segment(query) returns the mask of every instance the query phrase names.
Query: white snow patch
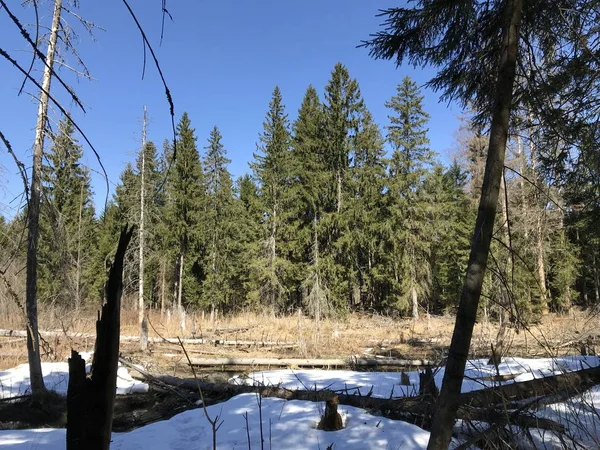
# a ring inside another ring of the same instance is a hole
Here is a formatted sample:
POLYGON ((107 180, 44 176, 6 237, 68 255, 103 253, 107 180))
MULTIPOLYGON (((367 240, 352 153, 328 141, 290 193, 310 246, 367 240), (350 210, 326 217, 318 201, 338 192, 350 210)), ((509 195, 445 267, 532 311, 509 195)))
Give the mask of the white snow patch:
MULTIPOLYGON (((367 414, 364 410, 340 405, 340 412, 346 417, 346 428, 335 432, 325 432, 314 428, 323 412, 324 404, 305 401, 289 401, 273 398, 262 398, 262 428, 265 441, 264 448, 306 450, 323 449, 332 444, 334 449, 359 450, 401 449, 414 450, 426 448, 429 437, 429 433, 413 425, 367 414)), ((111 449, 127 450, 150 449, 165 450, 212 449, 212 429, 200 408, 179 414, 168 420, 148 425, 127 433, 113 433, 111 449)), ((217 433, 217 448, 225 450, 249 448, 244 413, 248 412, 248 426, 250 434, 250 444, 252 448, 260 448, 260 425, 257 398, 255 394, 241 394, 226 402, 208 407, 208 413, 211 418, 218 416, 223 422, 217 433)), ((0 431, 0 449, 5 446, 15 450, 61 450, 65 448, 65 430, 20 430, 0 431)))
MULTIPOLYGON (((29 366, 25 363, 14 368, 0 372, 0 398, 9 398, 29 394, 30 388, 29 366)), ((42 364, 42 372, 46 388, 55 392, 61 395, 66 395, 68 387, 68 362, 52 363, 42 363, 42 364)), ((133 379, 125 367, 119 367, 117 374, 117 386, 116 393, 120 395, 124 394, 148 392, 148 384, 133 379)), ((84 354, 86 362, 90 359, 91 354, 84 354)), ((91 364, 86 364, 86 371, 90 370, 91 364)))

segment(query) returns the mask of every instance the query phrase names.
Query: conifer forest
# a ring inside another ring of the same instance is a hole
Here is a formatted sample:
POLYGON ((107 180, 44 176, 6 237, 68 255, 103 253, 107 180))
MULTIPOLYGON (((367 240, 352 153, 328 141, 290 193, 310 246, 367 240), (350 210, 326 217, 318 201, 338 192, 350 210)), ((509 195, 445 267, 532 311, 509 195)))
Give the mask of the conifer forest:
POLYGON ((591 0, 398 1, 389 9, 341 0, 289 2, 184 2, 120 0, 108 6, 74 0, 0 1, 0 267, 0 439, 21 448, 96 450, 114 448, 211 448, 266 448, 262 415, 268 416, 269 448, 327 449, 428 448, 600 448, 600 120, 600 1, 591 0), (136 154, 125 154, 134 133, 136 154), (282 411, 287 401, 297 401, 295 411, 282 411), (456 124, 450 143, 448 122, 456 124))
MULTIPOLYGON (((488 137, 484 128, 466 120, 457 132, 457 155, 446 167, 429 143, 428 112, 423 108, 421 90, 408 76, 401 81, 385 105, 390 113, 388 123, 375 123, 361 95, 359 83, 340 62, 333 69, 324 93, 308 86, 300 108, 291 120, 281 91, 275 85, 271 99, 265 99, 263 130, 257 130, 257 144, 248 174, 234 180, 228 170, 227 141, 216 124, 208 136, 196 136, 192 118, 184 112, 177 123, 177 156, 172 166, 173 142, 145 142, 134 162, 126 166, 107 206, 93 204, 89 169, 80 163, 83 151, 70 120, 63 118, 48 150, 43 167, 39 254, 39 302, 75 307, 101 302, 107 264, 115 250, 114 237, 126 223, 137 227, 124 267, 124 295, 137 295, 140 254, 145 260, 143 288, 151 308, 219 309, 227 314, 249 308, 283 314, 302 308, 322 316, 360 310, 407 316, 453 312, 459 299, 483 175, 488 137), (142 212, 144 240, 140 248, 142 212)), ((507 310, 512 320, 527 324, 549 311, 566 312, 574 305, 598 305, 600 265, 596 174, 588 162, 596 153, 584 146, 573 161, 572 149, 533 128, 530 116, 522 117, 523 129, 510 138, 488 274, 485 278, 481 314, 497 315, 507 310), (577 163, 581 169, 574 173, 570 165, 577 163), (558 165, 551 155, 564 157, 558 165)), ((14 251, 26 212, 12 219, 2 219, 3 251, 14 251)))

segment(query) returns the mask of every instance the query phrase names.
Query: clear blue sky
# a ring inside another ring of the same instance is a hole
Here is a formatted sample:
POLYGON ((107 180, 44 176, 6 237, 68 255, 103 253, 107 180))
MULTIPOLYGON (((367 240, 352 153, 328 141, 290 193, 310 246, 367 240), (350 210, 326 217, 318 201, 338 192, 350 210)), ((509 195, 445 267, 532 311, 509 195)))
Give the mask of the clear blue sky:
MULTIPOLYGON (((372 60, 366 49, 355 47, 379 29, 382 18, 376 17, 378 9, 398 5, 402 2, 376 2, 365 0, 254 0, 168 1, 167 6, 175 21, 166 20, 164 43, 159 47, 161 17, 160 0, 129 0, 155 49, 174 99, 176 120, 187 110, 195 128, 199 147, 204 147, 210 130, 215 124, 220 128, 231 163, 230 170, 235 177, 247 172, 274 85, 280 86, 289 117, 293 120, 308 85, 313 84, 321 96, 335 62, 343 62, 358 81, 366 104, 381 127, 387 125, 387 111, 383 104, 394 94, 397 85, 406 74, 422 86, 434 72, 405 66, 397 69, 391 61, 372 60)), ((133 160, 140 141, 142 106, 146 105, 150 116, 149 137, 161 149, 163 140, 172 136, 168 107, 157 73, 148 55, 145 80, 141 80, 143 55, 141 37, 121 1, 85 2, 77 13, 106 30, 95 32, 96 41, 92 40, 77 26, 80 37, 78 49, 96 81, 77 80, 65 70, 60 73, 70 81, 85 104, 88 113, 82 115, 68 102, 76 120, 100 153, 111 183, 111 193, 126 162, 133 160)), ((21 159, 30 167, 37 106, 28 95, 16 96, 23 77, 2 58, 0 62, 0 127, 21 159)), ((426 111, 431 115, 429 136, 433 148, 447 164, 453 150, 460 109, 438 102, 438 94, 424 89, 426 111)), ((13 215, 19 203, 10 201, 23 190, 15 166, 0 143, 0 214, 13 215)), ((28 47, 4 12, 0 9, 0 46, 27 67, 29 60, 28 47)), ((106 191, 102 178, 94 174, 93 183, 98 210, 102 208, 106 191)), ((31 7, 21 8, 20 2, 10 1, 10 7, 26 22, 32 22, 31 7)), ((50 2, 41 2, 42 22, 51 23, 50 2)), ((99 166, 87 148, 85 162, 95 171, 99 166)), ((66 100, 58 83, 53 83, 53 93, 66 100)), ((26 90, 37 95, 37 89, 29 83, 26 90)), ((52 115, 56 121, 60 116, 53 110, 52 115)))

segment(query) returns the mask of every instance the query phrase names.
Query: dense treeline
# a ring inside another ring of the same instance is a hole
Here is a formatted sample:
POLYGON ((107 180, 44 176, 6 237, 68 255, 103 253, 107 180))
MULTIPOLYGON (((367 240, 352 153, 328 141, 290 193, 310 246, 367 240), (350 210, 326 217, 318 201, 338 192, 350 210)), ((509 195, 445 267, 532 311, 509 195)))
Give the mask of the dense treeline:
MULTIPOLYGON (((178 123, 175 161, 171 143, 165 142, 160 153, 155 144, 147 141, 134 164, 124 168, 113 198, 99 218, 94 212, 89 170, 80 163, 82 151, 69 121, 62 121, 45 160, 40 247, 39 298, 41 302, 77 306, 102 299, 106 268, 114 253, 119 228, 125 223, 138 224, 144 208, 145 303, 161 309, 173 306, 215 308, 230 312, 246 308, 286 312, 302 306, 316 317, 353 308, 417 316, 423 312, 439 313, 453 309, 458 303, 482 179, 487 141, 484 131, 466 122, 459 132, 459 157, 448 167, 442 167, 428 141, 428 118, 418 86, 406 77, 386 104, 390 121, 382 126, 375 123, 363 99, 357 82, 342 64, 335 65, 322 99, 313 87, 308 87, 295 121, 289 121, 280 89, 274 88, 251 165, 251 173, 234 181, 228 170, 226 139, 215 126, 208 137, 198 137, 186 112, 178 123)), ((549 310, 564 312, 576 303, 586 306, 600 303, 599 280, 600 236, 596 226, 600 205, 595 204, 598 174, 591 163, 583 171, 561 171, 554 158, 551 165, 544 157, 561 145, 534 129, 531 121, 523 120, 523 129, 514 132, 507 162, 492 254, 484 288, 483 314, 509 313, 512 321, 530 322, 549 310)), ((138 288, 139 236, 133 238, 125 262, 124 289, 131 296, 138 288)), ((0 244, 8 255, 17 245, 26 212, 10 221, 2 219, 0 244)), ((581 159, 594 153, 580 149, 581 159)))

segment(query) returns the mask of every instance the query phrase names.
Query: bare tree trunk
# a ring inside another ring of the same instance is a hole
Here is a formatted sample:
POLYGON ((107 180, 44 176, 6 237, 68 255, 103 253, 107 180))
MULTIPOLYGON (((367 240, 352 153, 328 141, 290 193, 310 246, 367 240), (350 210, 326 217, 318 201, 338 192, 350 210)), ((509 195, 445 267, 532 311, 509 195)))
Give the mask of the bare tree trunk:
POLYGON ((83 205, 83 188, 84 186, 82 182, 80 190, 79 219, 78 226, 78 238, 77 251, 76 272, 75 291, 76 289, 75 307, 76 311, 79 311, 81 304, 81 292, 80 288, 81 272, 81 241, 82 237, 81 232, 82 219, 83 205))
POLYGON ((460 301, 441 391, 437 403, 428 450, 446 450, 449 446, 458 407, 466 362, 468 355, 486 268, 492 236, 504 163, 518 53, 518 44, 523 4, 523 0, 507 0, 505 8, 504 26, 502 32, 502 53, 499 62, 488 152, 482 190, 467 270, 460 301))
POLYGON ((529 230, 530 224, 528 220, 526 220, 528 216, 528 211, 525 190, 525 184, 523 176, 525 175, 526 167, 526 158, 523 151, 522 147, 521 136, 517 133, 516 137, 517 145, 517 155, 519 166, 519 170, 522 176, 518 177, 520 199, 521 203, 521 211, 523 219, 522 221, 524 225, 523 230, 524 236, 526 240, 529 235, 529 230))
MULTIPOLYGON (((505 271, 505 283, 500 283, 501 298, 499 304, 499 314, 501 323, 504 323, 508 321, 508 316, 507 312, 511 310, 510 297, 509 292, 506 290, 512 288, 514 264, 514 257, 513 259, 509 222, 508 201, 503 169, 500 185, 500 201, 502 216, 502 227, 505 243, 508 249, 507 261, 505 271)), ((502 340, 502 338, 497 338, 496 343, 499 344, 502 340)), ((498 336, 504 336, 500 332, 498 336)))
MULTIPOLYGON (((548 298, 546 284, 545 266, 543 237, 543 220, 545 213, 544 207, 539 207, 538 201, 539 195, 536 191, 535 195, 537 212, 536 223, 536 264, 538 272, 540 293, 540 301, 542 308, 542 313, 548 313, 548 298)), ((537 183, 538 180, 537 169, 537 156, 534 143, 532 137, 532 126, 533 121, 531 112, 530 111, 528 120, 529 124, 529 146, 532 170, 534 179, 537 183)))
POLYGON ((165 279, 166 265, 166 261, 163 259, 161 266, 161 294, 160 292, 161 303, 160 301, 161 318, 164 313, 165 307, 164 302, 165 298, 165 279))
POLYGON ((600 304, 600 276, 598 268, 597 261, 596 251, 592 251, 593 259, 593 265, 594 281, 595 297, 596 305, 600 304))
POLYGON ((146 125, 147 121, 146 112, 146 108, 144 105, 143 112, 142 141, 141 158, 141 173, 140 196, 139 240, 139 261, 138 284, 139 288, 138 297, 138 319, 140 330, 140 346, 142 351, 147 350, 147 326, 145 323, 144 286, 144 243, 145 219, 144 215, 145 211, 145 157, 146 135, 146 125))
POLYGON ((412 308, 412 317, 415 321, 419 318, 418 305, 418 297, 416 287, 413 285, 411 288, 412 308))
POLYGON ((184 254, 183 250, 180 254, 179 269, 179 282, 178 287, 177 302, 177 306, 180 311, 183 309, 182 304, 182 288, 183 282, 184 260, 184 254))
POLYGON ((56 45, 60 26, 60 20, 62 9, 62 0, 55 0, 51 30, 46 57, 46 66, 44 71, 40 96, 33 154, 33 159, 31 189, 30 199, 28 207, 28 237, 26 283, 26 304, 28 327, 27 343, 31 388, 33 395, 46 391, 43 381, 39 348, 37 302, 37 258, 39 234, 39 223, 41 188, 41 176, 44 138, 47 119, 48 103, 56 45))
POLYGON ((337 212, 340 213, 342 205, 342 178, 341 171, 338 169, 336 177, 337 181, 337 212))
MULTIPOLYGON (((273 214, 271 226, 271 233, 269 245, 269 262, 270 268, 272 272, 273 278, 271 279, 276 279, 276 254, 277 246, 276 248, 277 218, 277 214, 278 206, 276 201, 273 207, 273 214)), ((279 286, 270 286, 270 304, 272 311, 275 311, 279 298, 277 293, 279 290, 279 286)))

